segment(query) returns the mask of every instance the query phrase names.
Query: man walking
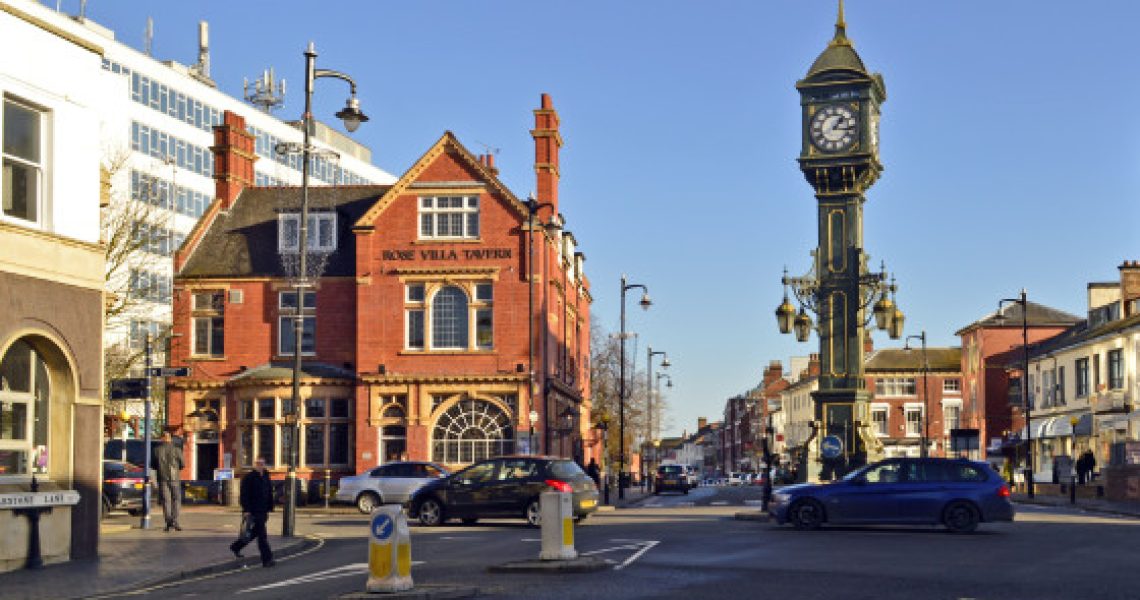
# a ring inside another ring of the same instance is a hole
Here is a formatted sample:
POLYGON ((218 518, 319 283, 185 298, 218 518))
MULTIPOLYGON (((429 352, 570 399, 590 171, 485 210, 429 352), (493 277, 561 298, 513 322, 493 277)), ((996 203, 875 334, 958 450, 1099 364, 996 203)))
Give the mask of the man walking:
POLYGON ((162 443, 155 452, 158 489, 166 525, 164 530, 168 532, 173 528, 178 531, 183 530, 178 521, 181 502, 181 471, 184 466, 181 450, 174 445, 170 432, 166 430, 162 437, 162 443))
POLYGON ((250 530, 249 535, 243 535, 229 546, 231 550, 239 559, 241 550, 256 536, 261 561, 264 567, 271 567, 276 564, 268 541, 266 524, 269 512, 273 512, 274 500, 272 484, 266 469, 266 463, 264 457, 256 457, 253 470, 242 477, 240 488, 240 503, 243 513, 243 529, 249 523, 250 530))

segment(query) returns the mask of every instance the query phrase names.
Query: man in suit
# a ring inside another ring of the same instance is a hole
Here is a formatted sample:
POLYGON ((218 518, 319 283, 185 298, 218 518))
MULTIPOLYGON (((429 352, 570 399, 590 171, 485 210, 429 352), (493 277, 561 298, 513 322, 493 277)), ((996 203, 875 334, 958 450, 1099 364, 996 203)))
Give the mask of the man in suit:
POLYGON ((274 498, 272 484, 266 468, 266 460, 262 457, 256 457, 254 465, 254 469, 242 477, 240 488, 240 503, 243 513, 243 528, 248 520, 251 530, 248 536, 243 536, 231 544, 230 548, 236 557, 241 557, 240 552, 253 538, 257 538, 258 548, 263 567, 271 567, 276 564, 268 541, 266 524, 269 512, 274 510, 274 498))
POLYGON ((164 530, 168 532, 173 528, 178 531, 183 530, 178 521, 181 502, 181 472, 184 467, 181 449, 174 445, 170 431, 165 431, 161 439, 162 443, 155 451, 156 475, 160 499, 162 506, 166 525, 164 530))

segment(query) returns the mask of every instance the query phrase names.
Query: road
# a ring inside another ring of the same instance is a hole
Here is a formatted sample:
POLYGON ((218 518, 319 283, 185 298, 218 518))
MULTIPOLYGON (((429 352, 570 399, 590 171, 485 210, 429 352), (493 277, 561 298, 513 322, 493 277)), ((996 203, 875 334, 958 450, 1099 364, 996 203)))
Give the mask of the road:
MULTIPOLYGON (((984 524, 976 535, 954 535, 937 528, 827 528, 812 533, 766 523, 734 520, 733 515, 759 500, 759 488, 701 488, 688 493, 647 498, 641 507, 595 514, 575 532, 578 552, 607 559, 612 567, 592 574, 490 574, 486 567, 538 556, 539 532, 514 521, 500 520, 469 526, 413 527, 413 576, 417 584, 452 584, 478 587, 482 598, 677 598, 916 599, 1112 599, 1140 597, 1140 578, 1136 578, 1135 540, 1140 532, 1140 520, 1091 515, 1063 508, 1022 506, 1014 523, 984 524)), ((367 526, 365 517, 343 516, 312 523, 325 542, 308 553, 281 560, 274 569, 253 568, 148 591, 147 598, 237 597, 252 600, 287 597, 326 598, 363 590, 366 578, 367 526)))

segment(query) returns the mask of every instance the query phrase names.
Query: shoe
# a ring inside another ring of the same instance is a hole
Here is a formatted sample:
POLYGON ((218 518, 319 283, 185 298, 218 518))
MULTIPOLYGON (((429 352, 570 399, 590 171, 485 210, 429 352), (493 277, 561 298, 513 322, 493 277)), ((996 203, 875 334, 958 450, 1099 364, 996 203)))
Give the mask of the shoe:
POLYGON ((182 527, 179 524, 175 523, 174 522, 173 527, 176 531, 182 531, 182 527))
POLYGON ((238 548, 231 544, 229 548, 236 558, 243 558, 243 556, 238 548))
POLYGON ((171 525, 167 524, 164 529, 165 532, 169 532, 171 529, 171 525))
POLYGON ((270 560, 270 561, 263 563, 263 567, 266 568, 274 567, 277 563, 273 560, 270 560))

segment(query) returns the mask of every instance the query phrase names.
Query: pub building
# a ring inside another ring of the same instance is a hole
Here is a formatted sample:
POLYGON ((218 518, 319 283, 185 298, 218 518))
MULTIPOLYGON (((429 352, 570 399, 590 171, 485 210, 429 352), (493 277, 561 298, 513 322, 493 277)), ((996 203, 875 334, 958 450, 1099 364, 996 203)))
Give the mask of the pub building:
POLYGON ((474 156, 448 131, 392 185, 310 187, 308 274, 313 283, 299 299, 295 288, 301 187, 252 187, 254 141, 240 117, 229 112, 215 129, 216 199, 176 255, 170 365, 193 367, 191 376, 167 379, 171 424, 187 432, 185 479, 211 479, 216 468, 233 468, 240 474, 262 455, 276 478, 283 477, 296 430, 299 478, 313 480, 355 473, 392 460, 429 460, 454 468, 497 455, 524 453, 559 455, 587 461, 601 448, 591 428, 588 373, 590 292, 584 261, 559 206, 559 118, 547 94, 534 114, 536 193, 532 201, 519 198, 498 179, 493 156, 474 156), (296 312, 303 317, 299 411, 291 411, 296 312))

